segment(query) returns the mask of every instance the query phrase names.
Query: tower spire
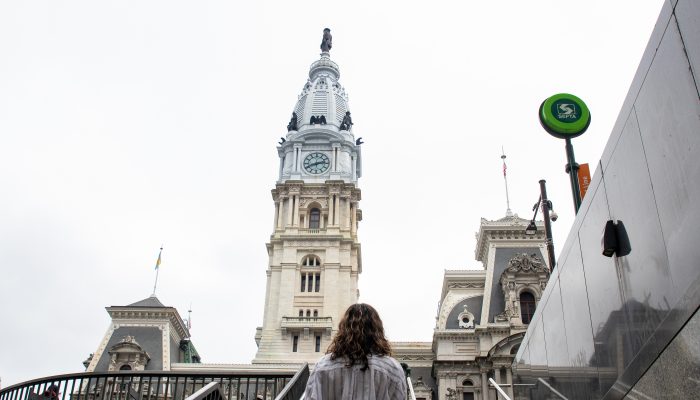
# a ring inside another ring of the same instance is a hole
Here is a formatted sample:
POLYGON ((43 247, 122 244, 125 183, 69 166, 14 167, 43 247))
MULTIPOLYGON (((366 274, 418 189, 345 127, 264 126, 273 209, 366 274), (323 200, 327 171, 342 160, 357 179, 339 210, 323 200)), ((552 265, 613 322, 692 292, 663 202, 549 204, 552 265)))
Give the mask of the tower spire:
POLYGON ((505 163, 506 156, 503 149, 503 145, 502 148, 502 154, 500 158, 502 159, 503 165, 503 174, 505 186, 506 201, 507 205, 506 216, 509 217, 513 216, 513 214, 510 208, 509 197, 508 189, 507 176, 507 172, 506 174, 507 169, 506 162, 505 163))

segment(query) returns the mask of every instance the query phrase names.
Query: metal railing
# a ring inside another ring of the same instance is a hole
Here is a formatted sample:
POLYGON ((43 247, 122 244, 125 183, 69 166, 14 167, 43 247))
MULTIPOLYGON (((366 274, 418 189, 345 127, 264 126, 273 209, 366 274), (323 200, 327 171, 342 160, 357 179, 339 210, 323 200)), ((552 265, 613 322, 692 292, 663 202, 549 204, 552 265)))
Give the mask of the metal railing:
POLYGON ((291 380, 282 391, 276 398, 275 400, 300 400, 304 398, 304 394, 307 382, 310 374, 308 364, 305 364, 294 376, 291 380))
POLYGON ((506 400, 511 400, 511 399, 503 389, 497 384, 493 378, 489 378, 489 382, 494 386, 498 393, 499 394, 506 400))
POLYGON ((409 400, 416 400, 416 399, 412 382, 410 376, 407 376, 406 378, 409 395, 409 400))
POLYGON ((0 390, 0 400, 184 400, 212 382, 217 382, 224 400, 246 400, 260 398, 267 400, 275 399, 293 378, 291 374, 282 372, 278 373, 270 372, 220 373, 214 372, 121 371, 104 373, 81 373, 60 375, 37 379, 10 386, 0 390))
POLYGON ((218 382, 211 382, 187 398, 186 400, 221 400, 226 398, 218 382))

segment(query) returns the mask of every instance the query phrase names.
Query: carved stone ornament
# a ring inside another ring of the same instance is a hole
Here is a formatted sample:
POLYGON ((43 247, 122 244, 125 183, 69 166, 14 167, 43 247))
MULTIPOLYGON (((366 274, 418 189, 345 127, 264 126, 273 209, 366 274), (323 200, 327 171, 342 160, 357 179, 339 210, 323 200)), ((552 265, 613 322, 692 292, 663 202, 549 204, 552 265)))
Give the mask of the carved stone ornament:
POLYGON ((149 361, 150 357, 146 351, 137 343, 134 336, 128 335, 122 338, 118 343, 111 347, 108 353, 110 358, 108 371, 114 371, 122 369, 137 370, 144 370, 146 365, 149 361))
POLYGON ((466 329, 474 329, 474 316, 468 309, 467 305, 463 305, 464 311, 458 315, 458 320, 459 328, 466 329))
POLYGON ((413 384, 413 387, 416 398, 420 398, 428 400, 432 400, 432 389, 426 385, 421 376, 419 376, 413 384))
POLYGON ((523 253, 515 256, 508 262, 508 266, 507 271, 512 273, 519 272, 549 273, 548 269, 541 259, 535 254, 530 255, 523 253))
POLYGON ((476 288, 484 288, 484 283, 480 282, 452 282, 447 286, 451 289, 457 289, 476 288))
POLYGON ((512 302, 508 301, 506 303, 505 310, 501 313, 495 316, 495 322, 507 322, 511 319, 510 318, 516 315, 513 309, 512 302))

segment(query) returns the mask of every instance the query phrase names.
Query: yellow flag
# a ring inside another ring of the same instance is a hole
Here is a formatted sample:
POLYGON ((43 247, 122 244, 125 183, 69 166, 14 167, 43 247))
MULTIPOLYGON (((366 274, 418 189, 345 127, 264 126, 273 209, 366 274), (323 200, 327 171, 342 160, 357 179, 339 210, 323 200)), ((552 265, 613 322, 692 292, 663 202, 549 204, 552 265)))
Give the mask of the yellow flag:
POLYGON ((161 259, 162 249, 161 247, 159 254, 156 264, 155 269, 158 270, 161 263, 161 259))

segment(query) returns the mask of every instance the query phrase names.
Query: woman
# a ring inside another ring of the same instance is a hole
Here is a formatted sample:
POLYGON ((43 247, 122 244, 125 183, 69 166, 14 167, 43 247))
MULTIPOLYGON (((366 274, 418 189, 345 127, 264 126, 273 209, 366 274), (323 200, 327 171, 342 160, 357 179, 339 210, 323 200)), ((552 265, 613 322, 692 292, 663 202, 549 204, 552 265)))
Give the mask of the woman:
POLYGON ((348 308, 339 324, 338 331, 330 346, 326 355, 319 360, 309 378, 305 393, 305 400, 405 400, 407 391, 404 372, 398 362, 390 356, 391 348, 384 335, 383 324, 376 310, 368 304, 354 304, 348 308))

